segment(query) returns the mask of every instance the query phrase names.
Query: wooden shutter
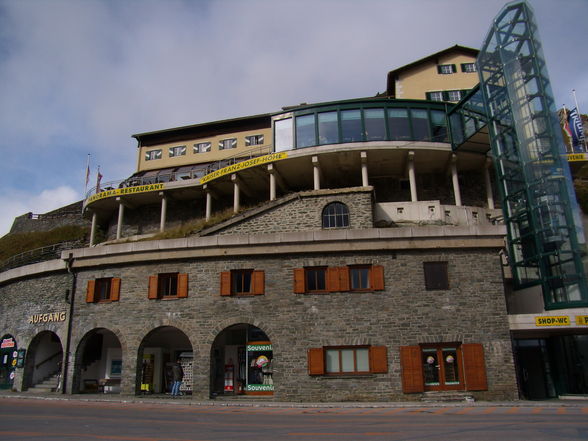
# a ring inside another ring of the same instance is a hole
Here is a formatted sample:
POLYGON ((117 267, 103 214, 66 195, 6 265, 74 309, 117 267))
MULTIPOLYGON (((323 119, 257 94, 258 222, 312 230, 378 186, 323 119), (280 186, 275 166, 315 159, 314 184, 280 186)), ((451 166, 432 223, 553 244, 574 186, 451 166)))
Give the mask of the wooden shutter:
POLYGON ((339 283, 340 291, 350 291, 350 284, 349 267, 345 266, 346 267, 342 267, 338 268, 339 274, 339 283))
POLYGON ((339 268, 333 267, 328 267, 326 271, 326 288, 328 292, 333 292, 340 291, 339 276, 339 268))
POLYGON ((457 73, 457 71, 456 64, 452 64, 451 67, 452 65, 452 73, 457 73))
POLYGON ((371 346, 369 349, 370 367, 370 371, 373 373, 388 373, 387 346, 371 346))
POLYGON ((422 369, 421 352, 421 348, 418 346, 402 346, 400 349, 400 361, 402 373, 402 387, 404 393, 416 393, 424 391, 424 381, 422 369))
POLYGON ((157 275, 156 275, 149 276, 148 294, 148 298, 151 299, 157 299, 158 297, 158 277, 157 275))
POLYGON ((86 301, 87 303, 91 303, 95 302, 95 280, 88 280, 87 285, 86 301))
POLYGON ((121 279, 119 278, 113 278, 111 279, 110 292, 110 300, 113 301, 118 301, 120 296, 120 291, 121 279))
POLYGON ((178 275, 178 290, 177 297, 180 298, 184 298, 188 297, 188 274, 186 273, 181 273, 179 274, 178 275))
POLYGON ((308 351, 308 375, 323 375, 325 372, 324 356, 324 352, 323 348, 309 348, 308 351))
POLYGON ((220 295, 223 296, 230 296, 231 294, 231 275, 230 271, 223 271, 225 272, 221 272, 220 279, 220 295))
POLYGON ((466 390, 473 391, 488 390, 483 346, 480 344, 462 344, 461 348, 464 368, 464 378, 466 390))
POLYGON ((370 286, 372 290, 384 290, 384 270, 383 266, 379 265, 375 265, 371 267, 370 276, 370 286))
POLYGON ((295 269, 294 270, 294 293, 304 293, 305 291, 305 272, 304 268, 297 268, 295 269))
POLYGON ((265 283, 264 279, 265 279, 263 270, 256 270, 252 272, 252 294, 257 295, 263 295, 265 292, 265 283))

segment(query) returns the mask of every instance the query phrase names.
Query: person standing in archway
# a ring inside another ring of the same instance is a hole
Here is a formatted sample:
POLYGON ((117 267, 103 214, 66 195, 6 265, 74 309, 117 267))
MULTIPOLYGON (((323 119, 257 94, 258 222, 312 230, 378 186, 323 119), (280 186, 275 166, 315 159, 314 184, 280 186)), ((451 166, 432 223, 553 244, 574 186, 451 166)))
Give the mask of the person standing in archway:
POLYGON ((178 358, 176 362, 172 366, 172 373, 173 383, 171 393, 172 396, 177 396, 181 395, 180 390, 180 386, 181 386, 184 374, 180 358, 178 358))

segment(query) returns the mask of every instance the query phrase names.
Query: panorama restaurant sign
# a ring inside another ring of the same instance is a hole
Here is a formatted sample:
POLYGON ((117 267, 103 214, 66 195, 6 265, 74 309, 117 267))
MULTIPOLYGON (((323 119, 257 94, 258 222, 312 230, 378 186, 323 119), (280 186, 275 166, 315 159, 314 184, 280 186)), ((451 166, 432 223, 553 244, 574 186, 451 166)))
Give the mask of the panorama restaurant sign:
POLYGON ((117 196, 133 194, 150 192, 155 191, 160 191, 164 189, 164 183, 158 183, 156 184, 152 184, 136 186, 120 188, 102 191, 89 197, 87 203, 88 204, 101 199, 117 196))

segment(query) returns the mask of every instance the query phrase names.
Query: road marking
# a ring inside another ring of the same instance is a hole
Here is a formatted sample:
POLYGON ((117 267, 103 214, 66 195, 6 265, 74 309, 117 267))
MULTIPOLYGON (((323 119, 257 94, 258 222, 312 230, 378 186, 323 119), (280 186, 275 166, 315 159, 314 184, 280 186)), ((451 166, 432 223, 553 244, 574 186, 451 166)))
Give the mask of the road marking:
POLYGON ((498 409, 495 407, 492 407, 488 408, 481 412, 481 414, 490 414, 496 411, 498 409))
POLYGON ((565 414, 567 413, 567 409, 564 407, 562 407, 558 409, 556 413, 559 415, 565 414))
POLYGON ((466 407, 468 408, 464 408, 461 410, 454 413, 460 415, 466 414, 473 410, 475 408, 471 407, 466 407))
POLYGON ((533 409, 531 413, 533 414, 537 414, 541 413, 544 409, 545 408, 539 407, 534 409, 533 409))
POLYGON ((519 412, 519 408, 517 407, 513 407, 509 409, 504 413, 511 414, 515 414, 519 412))

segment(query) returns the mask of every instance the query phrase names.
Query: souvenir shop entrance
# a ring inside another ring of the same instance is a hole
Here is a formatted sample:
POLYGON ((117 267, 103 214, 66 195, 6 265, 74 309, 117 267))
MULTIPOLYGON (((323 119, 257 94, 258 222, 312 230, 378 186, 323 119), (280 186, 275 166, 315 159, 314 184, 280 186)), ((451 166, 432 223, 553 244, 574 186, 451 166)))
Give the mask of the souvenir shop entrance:
POLYGON ((273 395, 274 387, 272 375, 272 367, 273 353, 271 341, 263 330, 248 324, 237 324, 224 329, 217 335, 211 349, 211 368, 210 391, 212 397, 220 396, 253 395, 273 395))

